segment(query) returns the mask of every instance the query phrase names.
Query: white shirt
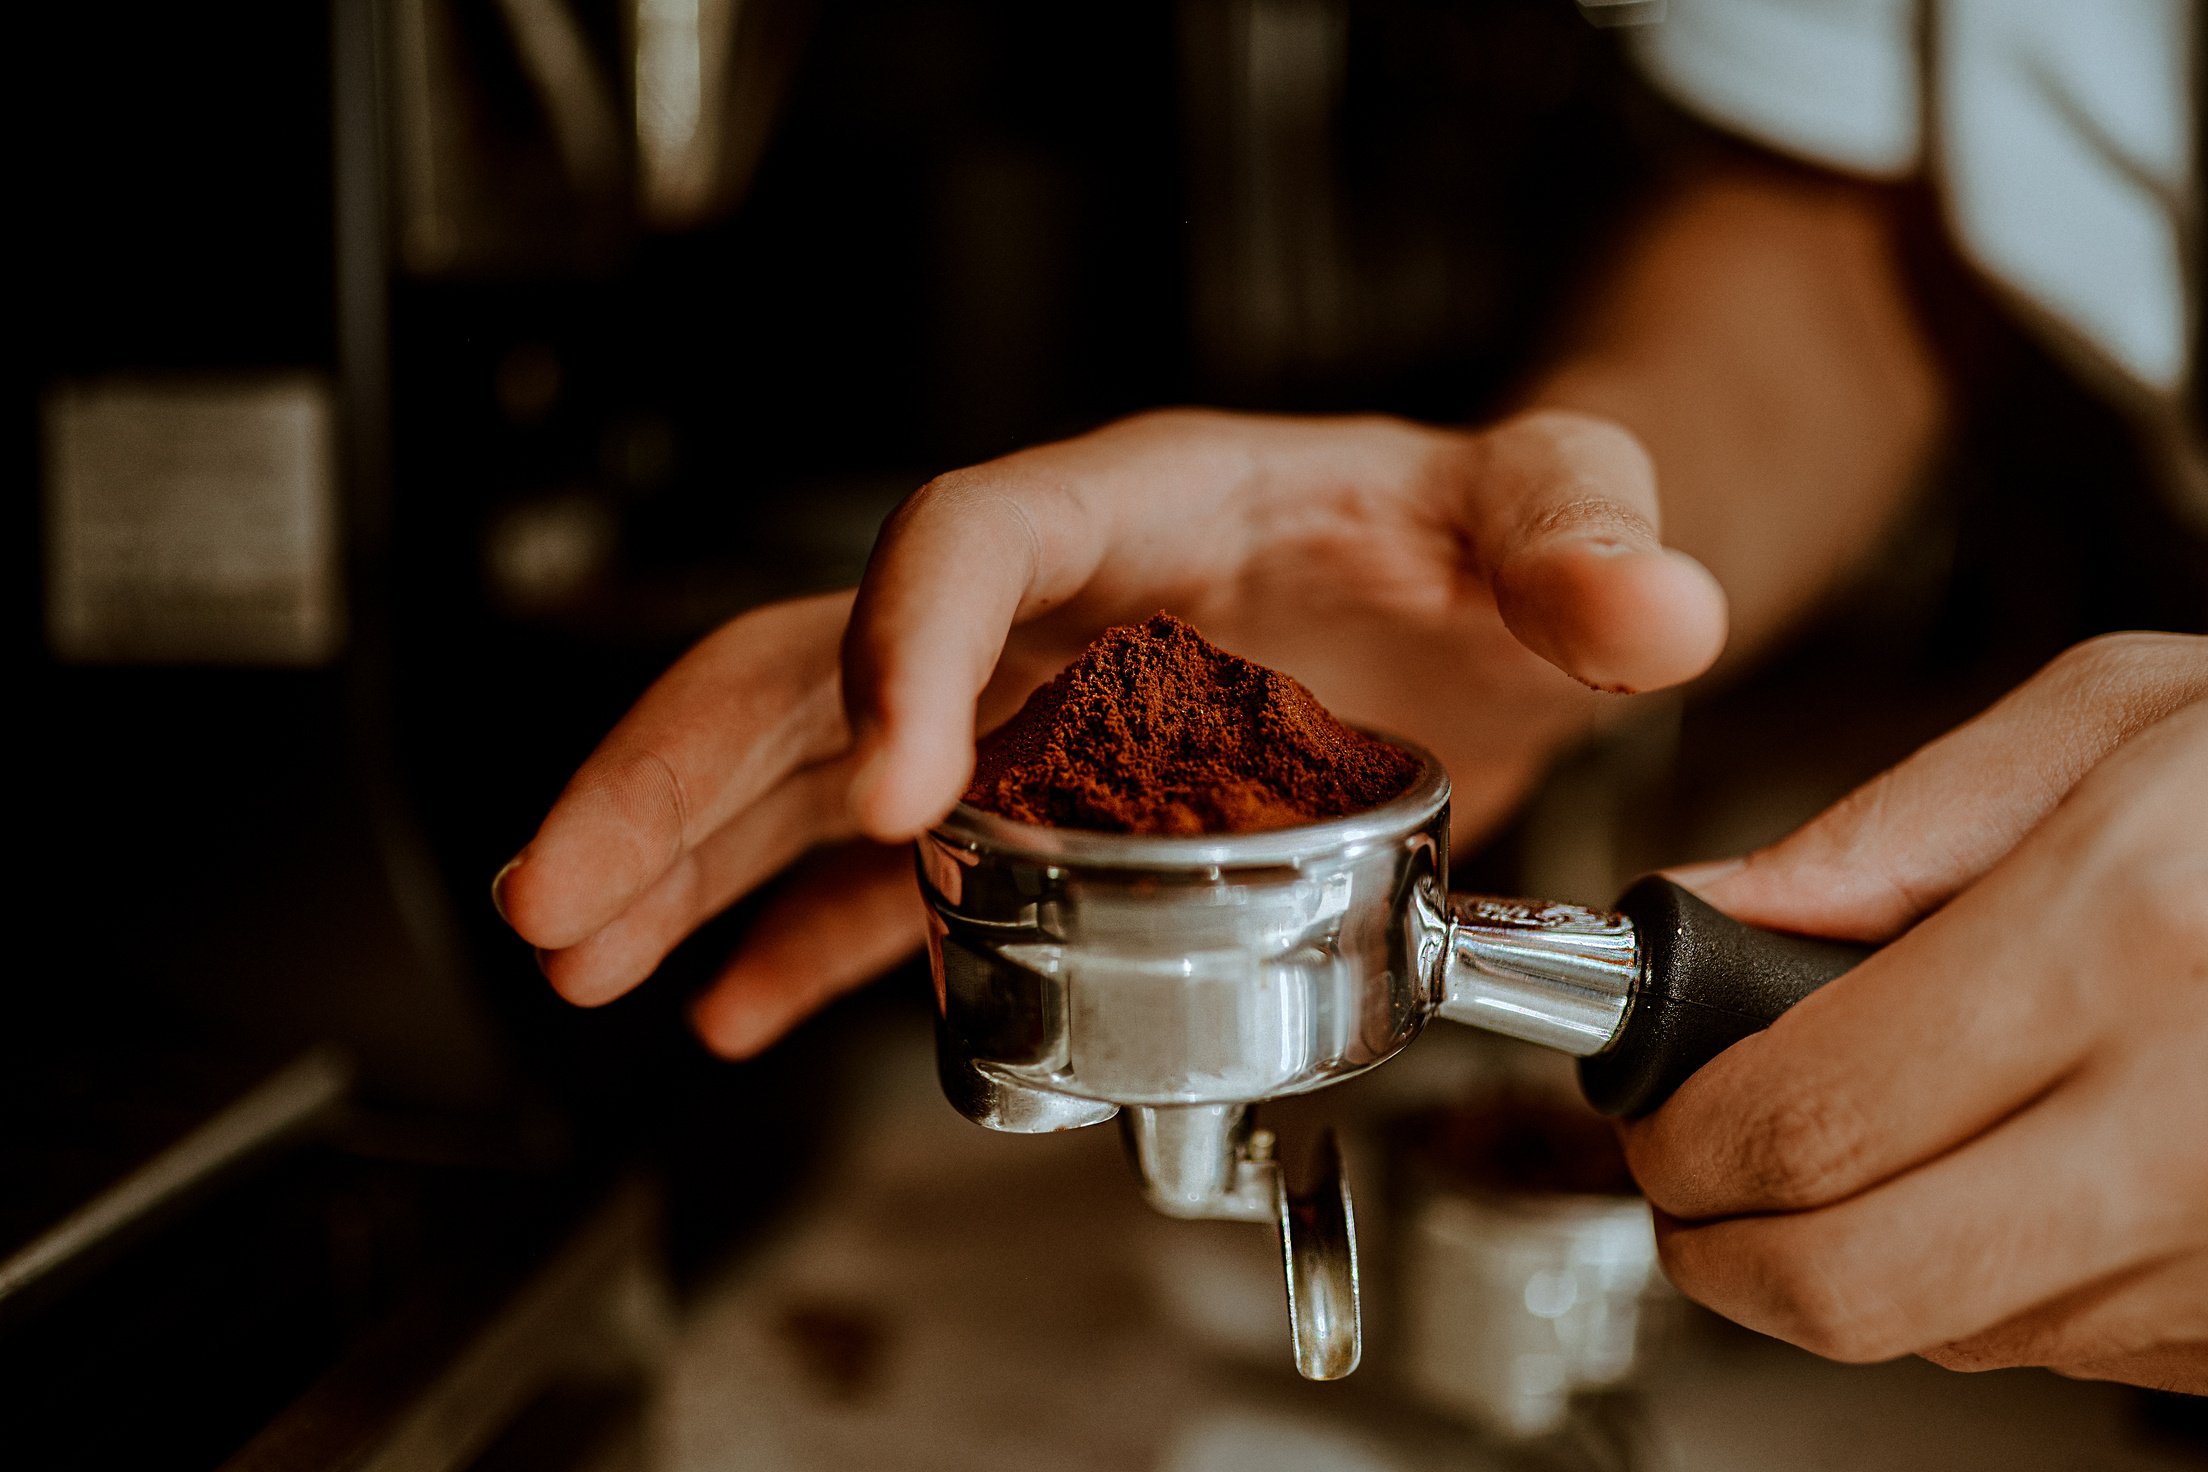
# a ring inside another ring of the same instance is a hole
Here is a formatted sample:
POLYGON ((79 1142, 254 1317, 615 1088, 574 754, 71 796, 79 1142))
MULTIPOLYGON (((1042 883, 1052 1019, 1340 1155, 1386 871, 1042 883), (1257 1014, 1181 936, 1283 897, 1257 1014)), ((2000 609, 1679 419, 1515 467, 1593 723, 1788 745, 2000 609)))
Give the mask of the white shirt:
POLYGON ((2181 399, 2190 376, 2195 175, 2191 86, 2194 8, 2184 0, 1670 0, 1665 20, 1636 34, 1639 62, 1659 86, 1692 112, 1770 147, 1834 169, 1880 179, 1923 172, 1935 182, 1959 245, 2056 347, 2136 413, 2167 447, 2189 442, 2181 399))

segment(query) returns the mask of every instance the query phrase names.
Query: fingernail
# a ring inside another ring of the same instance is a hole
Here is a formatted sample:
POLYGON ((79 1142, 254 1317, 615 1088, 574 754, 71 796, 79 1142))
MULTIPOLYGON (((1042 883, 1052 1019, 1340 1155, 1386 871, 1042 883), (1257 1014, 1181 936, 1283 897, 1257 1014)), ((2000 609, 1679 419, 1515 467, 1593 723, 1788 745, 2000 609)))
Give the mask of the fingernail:
POLYGON ((1633 544, 1617 536, 1606 533, 1584 533, 1573 535, 1564 539, 1568 545, 1592 555, 1607 557, 1618 557, 1627 555, 1637 550, 1633 544))
POLYGON ((506 862, 493 877, 490 887, 490 897, 494 908, 502 920, 511 925, 503 895, 503 888, 507 880, 523 861, 523 856, 518 854, 506 862))
POLYGON ((1688 889, 1697 892, 1717 884, 1743 869, 1748 861, 1744 858, 1737 857, 1668 868, 1662 871, 1667 878, 1688 889))

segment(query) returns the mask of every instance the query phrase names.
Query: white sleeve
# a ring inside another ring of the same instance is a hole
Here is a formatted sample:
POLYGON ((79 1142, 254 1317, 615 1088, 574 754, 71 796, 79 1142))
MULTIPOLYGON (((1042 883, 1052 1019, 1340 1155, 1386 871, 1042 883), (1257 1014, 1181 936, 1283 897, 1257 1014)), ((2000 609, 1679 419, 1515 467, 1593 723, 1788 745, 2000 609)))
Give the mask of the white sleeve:
POLYGON ((1635 33, 1637 61, 1658 87, 1691 112, 1758 143, 1820 165, 1872 177, 1890 178, 1910 173, 1918 162, 1921 126, 1915 0, 1669 0, 1664 20, 1635 33))

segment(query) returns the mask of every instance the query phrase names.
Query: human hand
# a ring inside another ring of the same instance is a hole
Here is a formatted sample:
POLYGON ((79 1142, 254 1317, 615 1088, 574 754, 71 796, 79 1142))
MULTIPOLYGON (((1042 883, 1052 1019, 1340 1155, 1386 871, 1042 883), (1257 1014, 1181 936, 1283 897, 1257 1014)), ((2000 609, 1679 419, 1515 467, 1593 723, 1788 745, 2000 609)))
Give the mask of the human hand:
POLYGON ((2073 1375, 2208 1393, 2208 638, 2132 633, 2079 645, 1988 712, 1894 768, 1782 842, 1739 861, 1675 875, 1730 915, 1766 927, 1891 944, 1700 1070, 1655 1114, 1625 1127, 1628 1160, 1653 1204, 1666 1269, 1686 1294, 1747 1325, 1839 1360, 1874 1361, 1914 1352, 1957 1370, 2040 1364, 2073 1375))
MULTIPOLYGON (((1592 416, 1537 411, 1475 433, 1376 418, 1319 420, 1172 410, 937 478, 890 517, 859 591, 762 608, 720 629, 666 672, 577 773, 528 847, 493 885, 503 915, 534 946, 555 989, 583 1006, 609 1001, 641 982, 684 935, 817 844, 904 841, 947 812, 969 779, 977 724, 992 726, 1103 629, 1170 607, 1234 653, 1292 672, 1346 719, 1423 742, 1451 769, 1460 832, 1492 823, 1558 745, 1595 721, 1609 691, 1645 690, 1689 679, 1713 662, 1725 638, 1724 596, 1699 564, 1660 545, 1653 469, 1630 434, 1592 416)), ((867 979, 921 941, 922 919, 904 852, 849 848, 781 889, 693 1015, 708 1044, 735 1057, 757 1051, 829 996, 867 979)))

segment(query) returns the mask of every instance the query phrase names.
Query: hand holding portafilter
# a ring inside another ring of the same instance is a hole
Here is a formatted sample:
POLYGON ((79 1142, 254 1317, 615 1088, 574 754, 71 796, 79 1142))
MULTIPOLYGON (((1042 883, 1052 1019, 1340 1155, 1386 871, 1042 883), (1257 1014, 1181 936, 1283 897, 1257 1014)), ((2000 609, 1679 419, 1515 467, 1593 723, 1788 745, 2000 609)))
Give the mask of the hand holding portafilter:
POLYGON ((1765 930, 1742 924, 1702 901, 1691 891, 1657 874, 1636 881, 1616 902, 1616 910, 1632 924, 1640 952, 1632 990, 1615 1034, 1596 1053, 1581 1056, 1578 1073, 1587 1099, 1604 1114, 1633 1117, 1654 1110, 1696 1070, 1736 1042, 1765 1027, 1802 998, 1867 957, 1871 947, 1765 930))
POLYGON ((1590 1098, 1614 1114, 1651 1110, 1693 1070, 1861 958, 1863 950, 1741 927, 1661 878, 1628 889, 1618 913, 1447 894, 1449 780, 1431 756, 1409 747, 1421 764, 1409 787, 1389 803, 1331 821, 1249 833, 1181 837, 1035 827, 962 805, 918 843, 937 1000, 938 1072, 949 1100, 973 1121, 1001 1131, 1046 1132, 1099 1123, 1123 1111, 1136 1166, 1152 1203, 1177 1216, 1277 1221, 1281 1231, 1299 1370, 1320 1379, 1354 1369, 1359 1335, 1353 1215, 1338 1172, 1288 1188, 1274 1165, 1270 1137, 1252 1128, 1251 1105, 1340 1081, 1393 1057, 1435 1014, 1578 1054, 1590 1098))

